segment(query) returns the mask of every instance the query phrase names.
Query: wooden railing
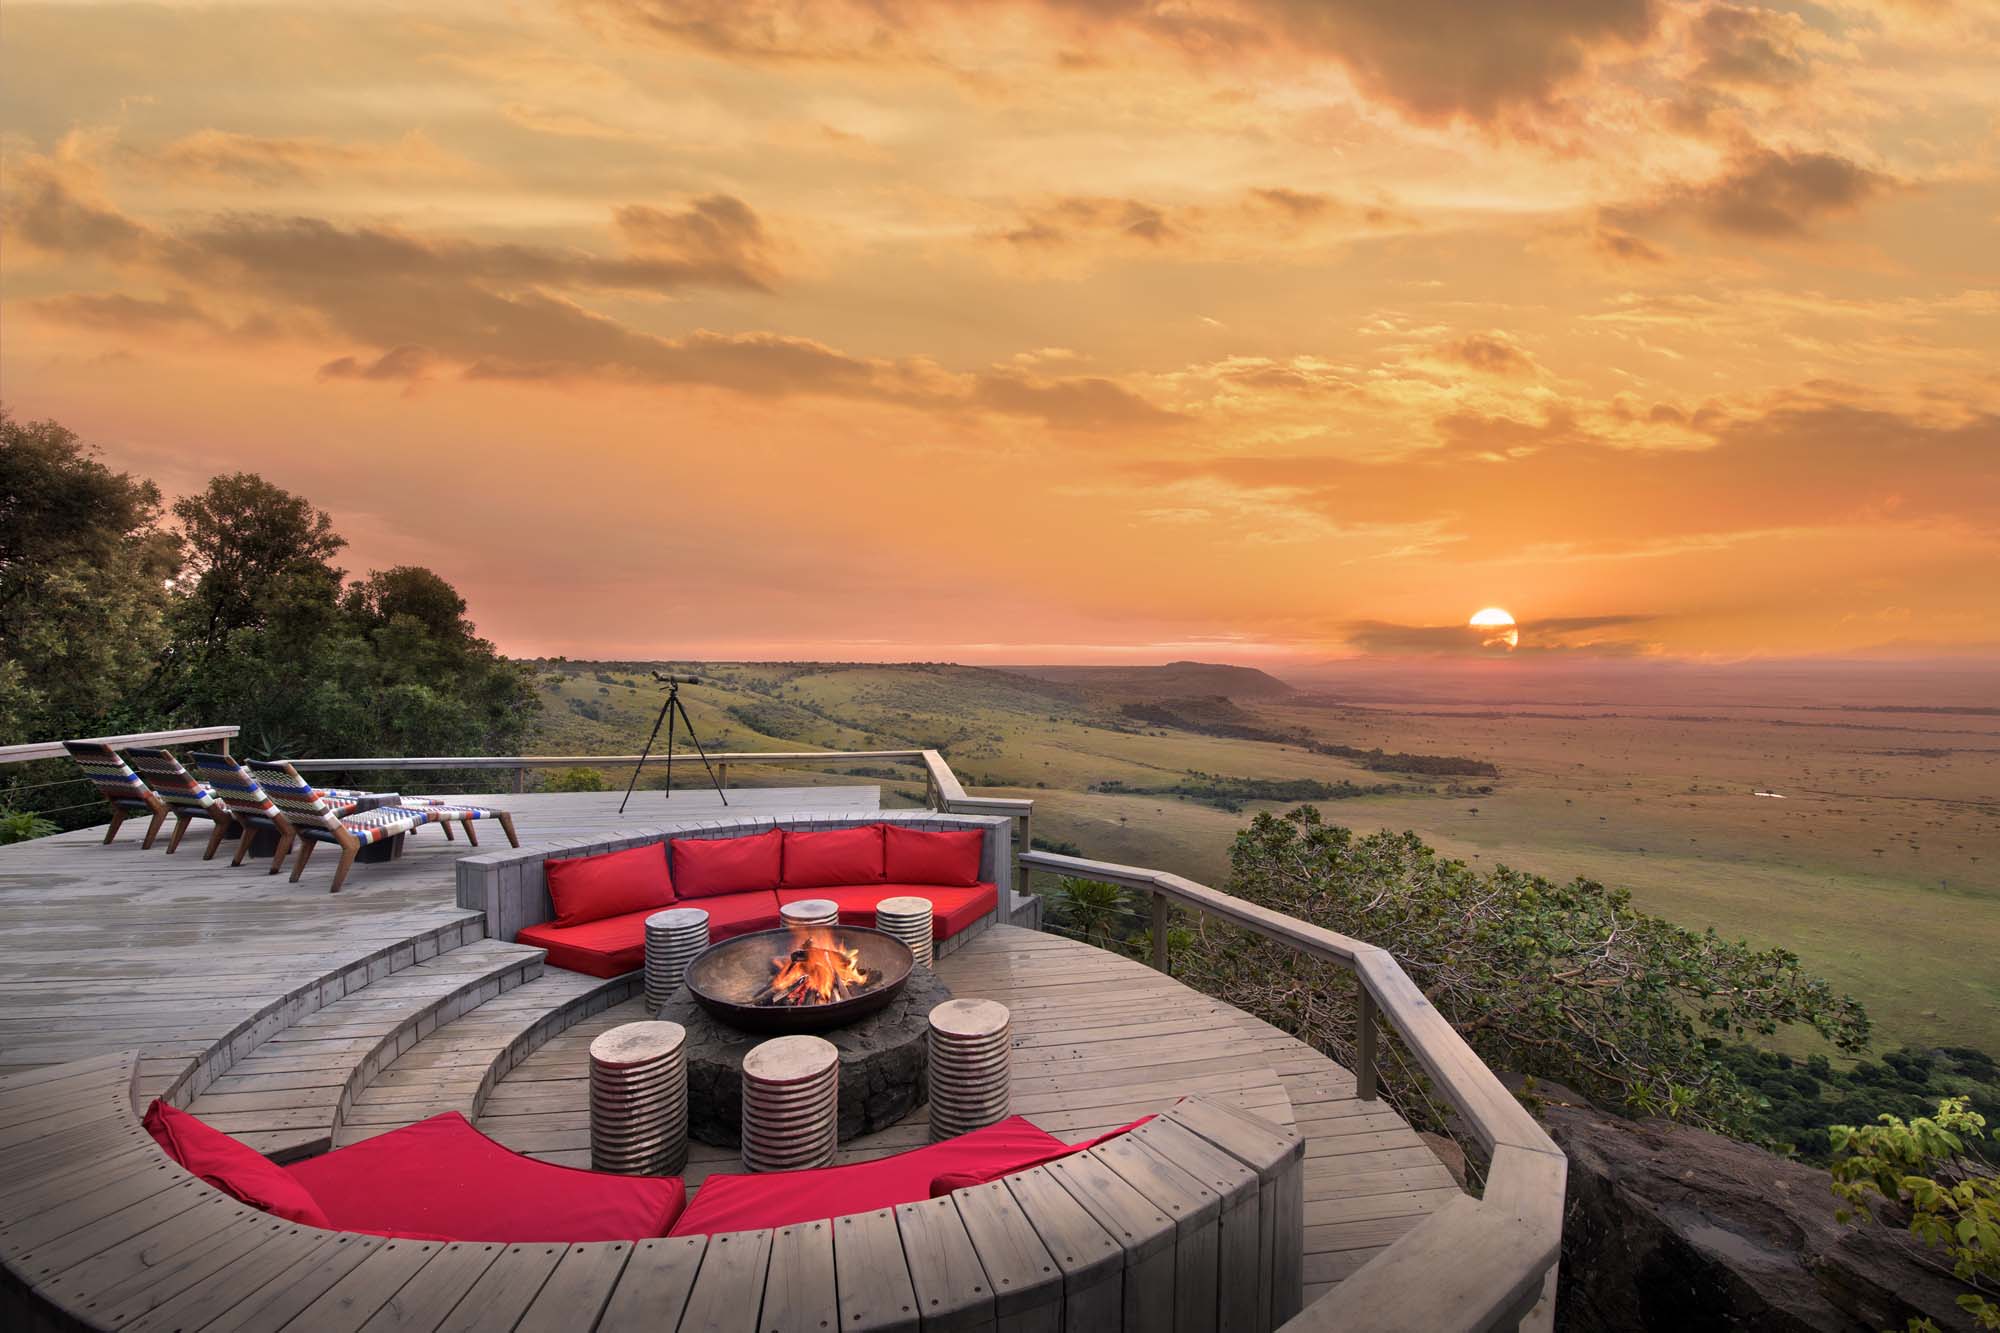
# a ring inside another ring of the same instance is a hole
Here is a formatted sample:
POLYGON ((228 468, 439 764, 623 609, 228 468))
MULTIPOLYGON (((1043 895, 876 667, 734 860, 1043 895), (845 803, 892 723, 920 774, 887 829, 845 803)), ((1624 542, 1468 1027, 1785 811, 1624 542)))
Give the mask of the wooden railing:
MULTIPOLYGON (((895 749, 887 750, 751 752, 708 752, 707 759, 716 767, 718 780, 727 788, 729 765, 813 765, 863 762, 906 763, 922 767, 925 778, 925 807, 943 812, 1003 816, 1015 820, 1013 846, 1025 852, 1031 845, 1033 800, 1017 798, 980 797, 968 794, 942 754, 934 749, 895 749)), ((505 771, 511 774, 512 791, 522 792, 530 769, 573 768, 623 768, 638 764, 639 754, 617 755, 318 758, 291 761, 299 771, 384 771, 457 769, 505 771)), ((678 762, 700 764, 700 756, 676 755, 678 762)), ((648 762, 659 764, 663 757, 655 754, 648 762)))
MULTIPOLYGON (((93 737, 76 738, 109 745, 116 749, 133 746, 159 747, 220 741, 222 752, 227 753, 230 741, 239 735, 240 727, 233 725, 93 737)), ((64 758, 68 753, 61 741, 22 744, 0 747, 0 765, 64 758)))
POLYGON ((1296 1333, 1324 1330, 1475 1330, 1549 1327, 1552 1320, 1566 1181, 1566 1157, 1386 951, 1170 873, 1033 850, 1019 856, 1024 893, 1027 873, 1038 870, 1105 883, 1149 894, 1152 908, 1153 966, 1167 971, 1167 917, 1173 905, 1212 917, 1333 965, 1354 975, 1358 998, 1355 1073, 1359 1098, 1376 1096, 1377 1023, 1386 1020, 1491 1158, 1483 1196, 1457 1198, 1442 1207, 1285 1326, 1296 1333))

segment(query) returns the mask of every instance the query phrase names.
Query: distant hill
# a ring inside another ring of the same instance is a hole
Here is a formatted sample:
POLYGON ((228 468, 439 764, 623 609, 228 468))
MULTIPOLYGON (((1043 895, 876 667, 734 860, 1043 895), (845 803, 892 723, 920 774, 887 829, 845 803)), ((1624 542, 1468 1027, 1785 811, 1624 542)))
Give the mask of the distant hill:
POLYGON ((1138 702, 1220 697, 1230 699, 1269 699, 1293 695, 1293 687, 1257 668, 1179 660, 1162 666, 1030 666, 1005 668, 1015 673, 1077 688, 1099 697, 1138 702))

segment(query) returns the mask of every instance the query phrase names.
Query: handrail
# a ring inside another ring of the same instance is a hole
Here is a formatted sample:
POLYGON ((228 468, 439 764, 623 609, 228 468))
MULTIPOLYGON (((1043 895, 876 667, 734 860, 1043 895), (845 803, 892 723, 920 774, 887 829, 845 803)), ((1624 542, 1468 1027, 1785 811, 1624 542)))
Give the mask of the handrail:
POLYGON ((1376 1097, 1375 1051, 1377 1015, 1388 1019, 1449 1104, 1461 1115, 1491 1157, 1484 1196, 1457 1201, 1431 1215, 1284 1327, 1297 1332, 1383 1328, 1480 1330, 1513 1326, 1544 1298, 1552 1312, 1553 1276, 1559 1255, 1567 1160, 1554 1142, 1416 986, 1388 951, 1164 871, 1031 850, 1018 857, 1023 874, 1040 870, 1118 885, 1152 895, 1154 967, 1166 972, 1166 919, 1170 903, 1208 915, 1354 972, 1360 1000, 1356 1095, 1365 1101, 1376 1097))
MULTIPOLYGON (((228 742, 239 735, 240 728, 234 725, 136 733, 75 739, 105 744, 117 750, 133 745, 154 746, 176 745, 221 740, 226 753, 228 742)), ((62 741, 20 744, 0 747, 0 765, 66 757, 68 753, 62 741)))

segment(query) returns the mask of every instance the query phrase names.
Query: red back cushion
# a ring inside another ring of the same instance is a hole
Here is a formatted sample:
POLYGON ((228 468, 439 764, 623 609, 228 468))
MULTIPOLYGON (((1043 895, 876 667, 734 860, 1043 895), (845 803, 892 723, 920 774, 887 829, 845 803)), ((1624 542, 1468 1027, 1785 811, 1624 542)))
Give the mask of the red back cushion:
POLYGON ((145 1113, 142 1124, 168 1155, 194 1175, 246 1205, 301 1224, 332 1229, 332 1224, 309 1192, 282 1168, 261 1154, 184 1111, 155 1098, 145 1113))
POLYGON ((875 884, 885 882, 884 826, 876 824, 865 827, 818 831, 785 830, 783 840, 782 888, 813 888, 875 884))
POLYGON ((639 911, 671 906, 676 899, 663 844, 650 844, 612 853, 576 858, 549 859, 545 864, 547 884, 555 915, 551 924, 562 928, 639 911))
POLYGON ((888 824, 885 828, 885 867, 887 880, 899 883, 968 887, 978 884, 985 834, 978 830, 956 831, 925 831, 888 824))
POLYGON ((921 1201, 928 1197, 929 1182, 941 1174, 991 1168, 1003 1175, 1020 1168, 1012 1164, 1072 1150, 1019 1115, 994 1124, 932 1145, 876 1160, 840 1166, 749 1175, 709 1174, 669 1235, 680 1236, 779 1227, 921 1201))
POLYGON ((674 879, 680 898, 693 898, 758 890, 776 890, 780 881, 783 833, 775 828, 763 834, 711 839, 674 839, 671 843, 674 879))
POLYGON ((1048 1163, 1095 1146, 1139 1127, 1155 1117, 1148 1115, 1135 1121, 1082 1142, 1053 1149, 1032 1160, 1021 1160, 1016 1163, 992 1162, 942 1172, 931 1180, 929 1187, 929 1196, 935 1198, 951 1193, 956 1190, 990 1182, 1019 1171, 1048 1163))
POLYGON ((520 1155, 475 1130, 458 1112, 448 1112, 291 1165, 287 1171, 320 1201, 338 1229, 417 1238, 499 1243, 636 1241, 664 1235, 685 1204, 685 1188, 680 1178, 629 1176, 565 1167, 520 1155))

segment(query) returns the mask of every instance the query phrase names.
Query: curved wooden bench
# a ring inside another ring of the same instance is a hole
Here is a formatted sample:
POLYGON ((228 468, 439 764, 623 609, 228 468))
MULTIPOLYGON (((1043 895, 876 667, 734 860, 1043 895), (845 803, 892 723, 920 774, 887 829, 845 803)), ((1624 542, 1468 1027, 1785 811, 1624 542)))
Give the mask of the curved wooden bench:
POLYGON ((896 1208, 762 1231, 620 1243, 510 1245, 399 1240, 299 1226, 246 1207, 172 1163, 138 1123, 137 1052, 33 1070, 0 1083, 0 1316, 9 1329, 529 1330, 832 1329, 852 1331, 994 1328, 1056 1330, 1274 1328, 1300 1309, 1304 1146, 1297 1135, 1210 1100, 1190 1099, 1123 1138, 1002 1180, 896 1208))

